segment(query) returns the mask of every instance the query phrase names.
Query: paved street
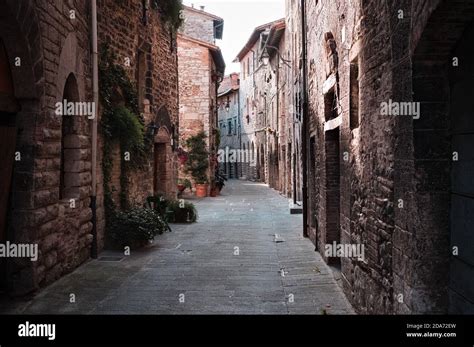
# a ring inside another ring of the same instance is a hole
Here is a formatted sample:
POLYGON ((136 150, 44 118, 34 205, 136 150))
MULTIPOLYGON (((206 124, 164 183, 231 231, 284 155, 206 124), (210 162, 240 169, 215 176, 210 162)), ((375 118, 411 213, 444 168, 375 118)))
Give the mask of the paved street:
MULTIPOLYGON (((301 235, 302 215, 289 215, 287 200, 263 184, 249 182, 231 181, 224 189, 222 197, 194 201, 199 211, 199 222, 191 225, 172 225, 173 232, 158 236, 153 246, 141 251, 137 251, 119 261, 93 260, 43 290, 29 303, 18 306, 13 312, 37 314, 41 313, 132 314, 343 314, 354 313, 328 268, 314 249, 312 243, 301 235), (75 295, 76 303, 70 303, 71 294, 75 295), (275 233, 280 237, 275 240, 275 233)), ((118 255, 106 251, 101 256, 118 255)))

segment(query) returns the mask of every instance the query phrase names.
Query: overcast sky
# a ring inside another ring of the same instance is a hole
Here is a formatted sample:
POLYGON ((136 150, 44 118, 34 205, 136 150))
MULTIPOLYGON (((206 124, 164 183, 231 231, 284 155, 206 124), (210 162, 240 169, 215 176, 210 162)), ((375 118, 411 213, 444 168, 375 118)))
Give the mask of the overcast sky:
POLYGON ((199 9, 201 6, 205 6, 205 11, 224 18, 224 25, 223 40, 218 40, 217 43, 221 48, 226 62, 226 74, 240 71, 239 65, 232 62, 240 50, 245 44, 253 31, 255 27, 285 17, 285 0, 183 0, 184 4, 190 6, 194 3, 194 7, 199 9))

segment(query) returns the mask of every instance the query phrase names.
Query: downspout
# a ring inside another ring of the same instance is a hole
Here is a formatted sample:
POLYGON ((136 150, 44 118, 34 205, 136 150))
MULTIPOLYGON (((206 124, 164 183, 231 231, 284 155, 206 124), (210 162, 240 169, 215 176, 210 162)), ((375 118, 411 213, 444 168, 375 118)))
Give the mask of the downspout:
MULTIPOLYGON (((242 150, 242 129, 243 123, 241 119, 241 108, 240 110, 241 105, 240 96, 241 98, 240 85, 240 74, 239 76, 239 80, 238 99, 238 110, 239 130, 239 135, 238 133, 239 139, 239 149, 242 150)), ((239 177, 240 178, 242 178, 243 174, 243 165, 245 164, 241 159, 241 162, 239 166, 239 172, 240 170, 239 177)), ((244 154, 245 156, 247 155, 245 154, 244 154)))
POLYGON ((308 123, 308 94, 307 87, 308 89, 307 72, 307 39, 306 26, 307 28, 306 19, 306 4, 305 0, 301 0, 302 47, 303 71, 303 103, 302 126, 302 176, 303 214, 303 236, 308 238, 308 202, 307 171, 308 157, 307 153, 308 123))
POLYGON ((278 170, 274 169, 274 174, 277 178, 274 177, 275 182, 278 181, 278 183, 275 188, 280 192, 280 177, 279 173, 280 169, 280 165, 279 160, 280 156, 279 139, 280 133, 279 129, 280 107, 280 85, 279 81, 280 75, 280 59, 279 56, 277 61, 276 82, 277 87, 276 90, 276 125, 274 137, 275 141, 275 151, 277 155, 273 159, 277 162, 273 165, 278 166, 278 170))
POLYGON ((92 212, 92 225, 93 223, 92 232, 93 238, 91 248, 91 258, 97 258, 98 254, 97 227, 97 132, 99 104, 98 68, 98 46, 97 23, 97 0, 91 0, 91 5, 92 19, 91 24, 92 28, 92 66, 93 88, 93 98, 95 110, 95 116, 92 122, 92 157, 91 161, 92 185, 91 206, 92 212))

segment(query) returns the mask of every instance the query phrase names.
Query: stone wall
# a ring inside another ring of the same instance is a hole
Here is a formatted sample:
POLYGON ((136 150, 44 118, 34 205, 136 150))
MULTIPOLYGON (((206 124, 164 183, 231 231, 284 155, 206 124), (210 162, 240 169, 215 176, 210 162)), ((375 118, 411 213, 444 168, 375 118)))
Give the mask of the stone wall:
POLYGON ((197 9, 185 6, 183 11, 183 15, 185 23, 181 28, 180 33, 186 36, 194 38, 208 43, 215 44, 215 29, 214 31, 215 23, 215 18, 202 10, 197 9))
MULTIPOLYGON (((219 150, 223 151, 230 150, 239 150, 241 145, 240 140, 241 126, 240 107, 239 74, 232 74, 225 77, 219 88, 218 105, 218 127, 220 131, 220 138, 221 136, 219 150)), ((243 162, 235 162, 226 156, 222 158, 226 161, 219 161, 220 169, 230 178, 240 178, 243 162)))
MULTIPOLYGON (((254 87, 254 77, 253 73, 255 69, 254 65, 254 53, 250 51, 240 60, 241 70, 240 97, 240 103, 242 122, 241 134, 242 142, 242 149, 248 150, 251 156, 254 162, 257 154, 255 132, 256 126, 256 115, 254 87)), ((256 165, 245 165, 242 176, 244 178, 253 180, 256 179, 256 165)), ((255 44, 252 48, 255 52, 257 44, 255 44)))
MULTIPOLYGON (((6 238, 10 242, 39 244, 39 260, 33 263, 28 259, 13 259, 7 263, 7 284, 13 293, 21 295, 48 284, 76 268, 90 258, 92 237, 91 182, 91 155, 90 120, 85 116, 68 116, 56 114, 56 104, 64 99, 74 102, 92 102, 91 32, 90 1, 31 1, 2 1, 0 8, 1 17, 0 36, 5 45, 11 69, 16 101, 20 107, 16 115, 16 150, 22 158, 14 163, 6 238)), ((147 123, 154 119, 156 125, 169 128, 171 136, 176 135, 178 117, 176 40, 164 26, 159 10, 150 8, 146 14, 148 25, 143 24, 144 13, 139 0, 118 1, 98 0, 99 44, 108 41, 125 67, 125 58, 130 58, 130 65, 126 67, 132 81, 137 83, 137 54, 140 49, 147 53, 146 81, 139 81, 144 85, 146 101, 150 106, 142 108, 147 123), (168 117, 157 117, 164 114, 168 117), (159 109, 167 111, 159 113, 159 109)), ((148 194, 153 191, 153 171, 151 163, 147 170, 131 174, 129 178, 132 201, 141 205, 148 194)), ((101 164, 101 142, 99 138, 97 227, 99 250, 103 249, 105 219, 104 215, 101 164)))
MULTIPOLYGON (((177 56, 177 45, 175 35, 163 22, 159 8, 143 9, 141 1, 128 1, 120 2, 109 0, 100 0, 98 4, 99 28, 99 47, 106 45, 116 54, 117 64, 121 64, 125 69, 132 83, 136 85, 139 98, 139 106, 145 121, 146 126, 153 123, 156 128, 156 134, 155 143, 162 142, 158 138, 158 133, 162 130, 169 135, 165 145, 171 148, 172 139, 177 142, 178 120, 177 56)), ((127 176, 129 188, 129 204, 141 206, 149 195, 157 193, 154 181, 158 163, 154 162, 153 148, 151 148, 149 163, 143 169, 132 172, 127 176)), ((175 151, 167 151, 171 164, 167 168, 166 180, 159 192, 171 197, 176 197, 177 163, 175 151)), ((119 189, 122 172, 119 167, 120 161, 117 155, 123 156, 123 153, 114 153, 112 173, 112 183, 119 189)), ((99 168, 99 193, 103 194, 101 167, 99 168)), ((103 217, 103 199, 98 202, 99 207, 98 215, 103 217)), ((119 198, 118 193, 114 193, 115 199, 119 198)))
MULTIPOLYGON (((448 304, 448 285, 452 288, 452 293, 464 292, 464 307, 471 305, 468 284, 462 287, 455 281, 448 284, 448 278, 466 278, 472 270, 449 268, 449 236, 460 227, 449 226, 450 210, 449 178, 450 162, 449 144, 446 140, 446 126, 436 115, 448 116, 445 103, 449 98, 449 68, 454 48, 472 20, 468 1, 449 6, 448 2, 431 1, 387 5, 381 1, 321 2, 308 4, 307 13, 308 22, 309 120, 310 145, 309 152, 309 235, 325 260, 341 266, 344 291, 358 312, 383 314, 400 313, 446 313, 449 307, 454 312, 460 312, 460 296, 454 294, 448 304), (344 244, 357 244, 365 246, 365 258, 362 262, 354 258, 330 259, 324 255, 325 245, 333 241, 344 244), (400 102, 421 101, 422 117, 418 120, 412 115, 384 115, 381 106, 390 100, 400 102), (429 40, 434 37, 443 43, 442 48, 429 40), (451 21, 457 21, 456 30, 450 30, 454 25, 451 21)), ((287 24, 290 28, 298 5, 294 4, 287 24)))
MULTIPOLYGON (((179 77, 179 117, 180 121, 179 128, 180 143, 184 148, 186 139, 197 134, 201 131, 205 132, 208 137, 207 142, 210 155, 208 175, 209 183, 213 177, 217 163, 217 159, 216 134, 218 127, 217 119, 218 119, 217 97, 219 84, 223 77, 225 67, 221 67, 216 60, 218 56, 222 57, 220 50, 214 43, 214 30, 212 43, 205 37, 201 37, 200 27, 197 23, 208 20, 214 16, 185 8, 187 18, 178 37, 179 77)), ((189 173, 185 172, 185 168, 183 164, 179 169, 180 178, 191 178, 189 173)))
POLYGON ((13 259, 7 265, 8 285, 13 293, 21 295, 45 285, 71 271, 89 258, 92 228, 90 202, 90 145, 89 120, 82 116, 64 116, 56 114, 56 103, 62 101, 66 96, 72 101, 91 101, 89 8, 85 2, 76 1, 67 3, 47 1, 40 2, 20 1, 7 1, 0 4, 2 16, 0 34, 4 42, 12 71, 16 99, 22 109, 16 115, 17 132, 16 151, 22 156, 14 165, 7 229, 7 240, 16 243, 31 243, 40 245, 38 261, 32 262, 28 259, 13 259), (69 125, 66 133, 62 125, 66 120, 69 125), (19 66, 13 63, 19 58, 19 66), (64 157, 69 159, 65 166, 64 157))

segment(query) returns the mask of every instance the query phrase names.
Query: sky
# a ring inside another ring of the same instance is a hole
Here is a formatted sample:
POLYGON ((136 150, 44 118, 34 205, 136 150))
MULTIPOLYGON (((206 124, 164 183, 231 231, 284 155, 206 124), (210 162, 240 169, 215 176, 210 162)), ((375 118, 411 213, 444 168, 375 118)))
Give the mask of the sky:
POLYGON ((205 11, 218 16, 224 19, 224 25, 223 40, 218 40, 217 44, 222 50, 226 64, 226 74, 240 71, 240 65, 232 62, 248 40, 255 27, 285 17, 285 0, 184 0, 183 3, 188 6, 194 3, 194 7, 199 9, 201 6, 205 6, 205 11))

